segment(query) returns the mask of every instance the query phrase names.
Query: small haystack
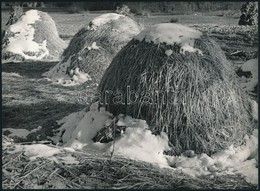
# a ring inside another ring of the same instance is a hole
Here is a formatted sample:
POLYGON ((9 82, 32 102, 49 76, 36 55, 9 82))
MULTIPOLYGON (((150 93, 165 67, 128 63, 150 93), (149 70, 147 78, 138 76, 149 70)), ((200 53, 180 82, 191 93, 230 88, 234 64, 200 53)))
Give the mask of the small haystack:
POLYGON ((60 56, 66 45, 66 43, 61 39, 59 37, 55 23, 51 17, 46 13, 40 11, 34 10, 29 10, 16 22, 9 27, 6 32, 3 40, 2 49, 2 59, 6 61, 13 61, 36 60, 57 60, 60 56))
POLYGON ((124 46, 136 35, 140 32, 141 26, 134 21, 130 18, 126 16, 113 13, 109 13, 100 16, 91 21, 88 26, 83 27, 74 37, 67 48, 64 52, 62 61, 44 75, 52 79, 59 79, 61 78, 74 80, 75 72, 76 68, 80 72, 89 74, 94 81, 99 81, 103 74, 106 69, 117 52, 124 46))
POLYGON ((203 153, 211 154, 222 149, 227 148, 231 145, 241 145, 244 135, 253 131, 252 117, 250 109, 249 99, 239 86, 233 69, 230 62, 226 58, 217 43, 206 35, 199 32, 191 28, 178 24, 167 23, 155 25, 150 28, 143 31, 127 44, 116 56, 106 71, 100 83, 98 88, 102 96, 101 103, 107 105, 107 110, 115 115, 122 113, 129 115, 135 118, 145 119, 154 132, 158 133, 163 131, 168 133, 169 139, 173 147, 173 154, 179 154, 186 150, 195 150, 196 153, 203 153))

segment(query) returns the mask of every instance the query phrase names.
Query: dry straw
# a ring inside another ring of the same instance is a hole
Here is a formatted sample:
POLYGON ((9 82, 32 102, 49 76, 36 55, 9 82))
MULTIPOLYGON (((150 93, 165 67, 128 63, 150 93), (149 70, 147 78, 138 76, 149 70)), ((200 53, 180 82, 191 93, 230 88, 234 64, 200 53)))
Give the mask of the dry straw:
MULTIPOLYGON (((40 44, 45 40, 47 41, 47 48, 50 54, 46 57, 42 59, 44 60, 56 60, 60 59, 60 57, 63 51, 66 46, 66 43, 60 38, 56 27, 55 22, 47 13, 41 11, 37 11, 38 14, 40 18, 39 20, 36 20, 34 24, 30 24, 34 29, 34 37, 33 41, 40 44)), ((2 57, 4 60, 15 61, 23 61, 26 59, 21 55, 6 51, 3 51, 3 53, 2 57)), ((8 39, 14 35, 14 34, 10 29, 7 29, 7 30, 3 40, 4 44, 3 45, 3 50, 8 43, 8 39)), ((29 55, 34 53, 24 53, 29 55)), ((21 19, 21 18, 17 21, 18 23, 21 19)))
POLYGON ((194 47, 200 49, 203 54, 185 52, 185 55, 180 53, 180 46, 176 44, 172 45, 150 43, 133 39, 118 53, 105 73, 98 87, 102 94, 104 102, 106 96, 107 105, 107 109, 115 115, 122 113, 129 115, 135 118, 145 119, 151 128, 156 133, 167 132, 172 146, 173 146, 172 154, 179 154, 186 150, 193 150, 197 153, 206 152, 204 153, 211 154, 222 149, 227 148, 231 145, 241 145, 244 136, 248 133, 252 132, 253 126, 252 117, 250 113, 249 98, 241 89, 238 85, 234 71, 231 65, 215 41, 204 35, 199 39, 195 40, 194 47), (126 99, 124 104, 115 104, 115 97, 111 96, 107 96, 106 91, 122 92, 126 95, 128 85, 132 91, 137 92, 139 96, 136 103, 127 105, 126 99), (170 49, 174 52, 169 56, 165 55, 165 51, 170 49))
POLYGON ((56 156, 65 158, 71 154, 80 162, 77 164, 67 164, 60 161, 57 162, 51 161, 45 158, 38 158, 32 161, 22 152, 10 153, 14 146, 14 144, 3 147, 2 154, 2 188, 7 189, 64 189, 68 188, 93 189, 179 189, 183 188, 190 189, 229 189, 256 188, 256 186, 250 184, 245 181, 244 178, 238 175, 226 175, 210 177, 209 175, 201 178, 194 178, 184 174, 179 171, 171 169, 163 169, 151 164, 139 161, 135 161, 117 156, 110 157, 110 155, 98 154, 94 154, 79 152, 70 153, 63 150, 63 151, 56 156))
POLYGON ((54 78, 58 76, 68 76, 69 72, 77 68, 81 71, 89 74, 93 79, 93 80, 98 82, 101 78, 104 72, 111 62, 111 61, 118 51, 130 41, 135 35, 139 33, 142 27, 129 17, 122 15, 119 19, 110 21, 104 24, 99 26, 94 30, 92 27, 92 22, 90 22, 88 26, 83 27, 73 38, 67 48, 64 52, 62 61, 56 66, 44 75, 45 75, 51 78, 54 78), (93 42, 97 48, 92 48, 93 42))

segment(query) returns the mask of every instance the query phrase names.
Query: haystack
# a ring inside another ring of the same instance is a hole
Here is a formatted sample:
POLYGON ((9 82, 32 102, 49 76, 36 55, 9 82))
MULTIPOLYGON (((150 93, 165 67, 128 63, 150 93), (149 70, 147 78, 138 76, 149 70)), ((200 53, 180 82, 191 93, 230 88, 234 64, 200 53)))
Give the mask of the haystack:
POLYGON ((154 133, 167 132, 170 141, 173 147, 173 154, 179 154, 186 150, 195 150, 196 153, 203 153, 211 154, 222 149, 227 148, 233 144, 236 146, 242 144, 242 138, 253 129, 253 124, 250 109, 249 99, 239 86, 233 69, 231 64, 226 58, 217 43, 205 34, 188 27, 178 24, 166 23, 153 26, 149 29, 144 30, 126 45, 116 56, 106 71, 99 85, 98 89, 101 93, 101 103, 106 105, 106 109, 115 115, 122 113, 137 118, 145 119, 154 133))
POLYGON ((87 73, 91 76, 94 81, 99 81, 103 74, 105 70, 109 65, 112 59, 119 50, 124 46, 136 35, 140 32, 141 26, 127 16, 117 14, 113 13, 108 13, 97 17, 88 24, 88 26, 83 27, 74 37, 67 48, 64 52, 62 61, 44 75, 52 79, 66 78, 68 79, 72 78, 75 74, 75 70, 78 68, 80 72, 87 73))
POLYGON ((40 11, 34 10, 29 10, 15 23, 11 25, 7 30, 4 37, 3 42, 2 49, 3 47, 2 56, 3 60, 13 61, 36 60, 57 60, 60 56, 66 45, 66 43, 61 39, 59 37, 55 23, 51 17, 46 13, 40 11))

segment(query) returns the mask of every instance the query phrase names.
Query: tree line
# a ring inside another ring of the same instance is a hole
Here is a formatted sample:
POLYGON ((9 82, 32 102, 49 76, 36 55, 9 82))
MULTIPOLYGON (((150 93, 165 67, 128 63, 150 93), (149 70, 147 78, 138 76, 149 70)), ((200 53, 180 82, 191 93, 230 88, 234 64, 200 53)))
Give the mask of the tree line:
POLYGON ((121 6, 124 4, 128 6, 133 13, 137 13, 142 11, 146 11, 154 13, 162 13, 183 14, 187 14, 195 12, 205 12, 223 10, 239 10, 244 2, 217 2, 213 1, 209 2, 172 2, 174 1, 164 2, 160 1, 160 2, 153 1, 147 2, 133 2, 111 1, 90 1, 88 2, 31 2, 23 2, 23 7, 27 7, 31 6, 36 7, 40 6, 53 7, 67 8, 72 6, 77 7, 81 9, 92 11, 103 10, 116 10, 117 6, 121 6))

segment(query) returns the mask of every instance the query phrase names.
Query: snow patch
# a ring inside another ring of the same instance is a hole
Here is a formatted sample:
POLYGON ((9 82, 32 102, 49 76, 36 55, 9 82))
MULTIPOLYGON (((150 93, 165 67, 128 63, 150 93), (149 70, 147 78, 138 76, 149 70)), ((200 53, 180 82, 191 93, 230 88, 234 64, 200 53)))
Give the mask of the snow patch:
POLYGON ((59 157, 59 161, 60 161, 66 164, 76 164, 76 165, 80 163, 78 162, 80 161, 76 160, 76 158, 70 155, 66 155, 68 156, 59 157))
POLYGON ((147 121, 134 119, 128 116, 124 120, 120 122, 126 124, 126 129, 125 133, 123 133, 121 138, 116 141, 114 147, 114 154, 119 155, 123 155, 123 156, 134 160, 138 160, 157 164, 162 167, 167 167, 168 164, 165 156, 162 151, 169 150, 168 141, 168 137, 164 132, 160 136, 156 136, 152 134, 146 122, 147 121))
POLYGON ((252 100, 250 100, 251 112, 252 115, 254 119, 258 121, 258 103, 256 101, 252 100))
POLYGON ((93 50, 91 49, 95 50, 98 50, 99 48, 96 44, 96 42, 93 42, 91 46, 86 48, 88 48, 88 50, 93 50))
POLYGON ((205 175, 211 175, 216 176, 214 175, 233 174, 240 174, 244 176, 247 182, 254 184, 258 184, 258 166, 257 168, 258 160, 258 131, 256 128, 251 136, 246 135, 244 139, 246 144, 240 147, 236 148, 233 145, 228 148, 230 149, 223 150, 211 156, 204 154, 196 155, 189 157, 183 155, 179 156, 167 156, 168 161, 170 166, 174 167, 176 170, 180 170, 185 173, 194 177, 199 177, 205 175))
POLYGON ((80 84, 85 82, 91 80, 91 76, 90 78, 89 74, 79 71, 79 68, 77 68, 73 71, 73 75, 72 78, 74 82, 80 84))
POLYGON ((169 49, 170 50, 166 50, 165 53, 168 57, 169 56, 173 53, 173 51, 169 49))
POLYGON ((56 136, 52 138, 54 142, 58 143, 60 138, 62 138, 62 141, 66 143, 71 139, 71 136, 73 132, 77 126, 79 122, 80 121, 81 121, 86 113, 85 109, 81 110, 83 111, 73 113, 69 115, 58 121, 57 120, 58 125, 62 125, 59 129, 58 128, 59 132, 56 136))
POLYGON ((27 136, 27 135, 31 132, 25 129, 16 129, 10 128, 6 128, 2 131, 7 132, 5 131, 9 131, 12 133, 7 136, 10 137, 15 137, 26 138, 27 136))
POLYGON ((10 31, 15 34, 14 35, 13 37, 9 37, 9 40, 8 38, 9 43, 6 47, 5 51, 15 53, 13 54, 18 54, 22 56, 26 59, 40 60, 49 55, 49 52, 47 48, 47 42, 45 39, 42 43, 38 43, 34 41, 34 38, 35 30, 32 24, 34 24, 37 20, 41 20, 37 10, 29 10, 23 15, 19 21, 14 24, 10 26, 10 31))
POLYGON ((258 82, 258 58, 254 59, 252 59, 245 62, 241 67, 242 71, 247 72, 251 72, 252 76, 252 77, 246 80, 247 81, 241 84, 241 85, 245 91, 254 91, 254 88, 257 86, 258 82))
POLYGON ((31 145, 15 145, 14 150, 12 151, 8 151, 9 153, 24 152, 24 155, 30 158, 28 159, 31 160, 35 160, 38 158, 45 158, 55 162, 58 163, 63 162, 61 163, 70 164, 79 164, 79 161, 74 157, 70 154, 67 154, 64 156, 64 149, 59 148, 51 147, 47 145, 41 144, 35 144, 31 145), (58 154, 63 154, 63 155, 58 156, 58 154))
POLYGON ((106 121, 111 119, 113 116, 112 114, 106 111, 104 107, 98 108, 99 107, 98 103, 91 104, 90 111, 86 113, 77 126, 71 135, 70 140, 65 146, 69 146, 73 145, 74 140, 76 140, 82 143, 89 144, 93 143, 92 138, 96 135, 98 131, 105 127, 106 121))
POLYGON ((6 136, 11 137, 16 137, 25 138, 31 133, 38 132, 36 131, 40 130, 39 126, 38 128, 34 129, 30 131, 29 131, 25 129, 19 129, 9 128, 5 128, 4 127, 3 132, 9 131, 10 133, 10 134, 6 136))
POLYGON ((191 44, 183 44, 180 50, 180 53, 185 54, 185 52, 198 52, 199 55, 203 56, 203 54, 201 50, 196 48, 191 47, 194 46, 194 42, 191 44))
POLYGON ((15 77, 24 77, 22 76, 18 73, 13 72, 7 73, 9 72, 2 72, 2 75, 10 76, 15 77))
POLYGON ((55 81, 52 80, 48 78, 45 78, 49 81, 51 81, 55 84, 59 84, 65 86, 72 86, 79 85, 88 81, 90 81, 93 79, 88 75, 90 74, 82 72, 78 69, 80 68, 76 68, 75 70, 70 70, 70 77, 71 75, 70 79, 69 79, 65 77, 56 78, 55 81))
POLYGON ((152 42, 156 44, 165 43, 168 45, 178 44, 182 45, 181 46, 180 54, 181 53, 185 54, 185 52, 197 52, 202 55, 202 51, 196 48, 194 48, 194 43, 195 39, 199 39, 202 35, 202 33, 201 32, 186 26, 180 24, 168 23, 164 23, 162 24, 158 24, 154 25, 150 28, 144 30, 135 37, 136 40, 141 41, 145 40, 145 41, 150 43, 152 42))
POLYGON ((106 13, 108 14, 104 14, 93 19, 90 23, 88 27, 89 30, 95 30, 99 27, 109 22, 114 20, 118 20, 120 17, 124 17, 124 15, 120 15, 115 13, 106 13))
POLYGON ((13 153, 14 153, 23 151, 25 155, 29 157, 30 160, 34 160, 37 158, 45 158, 56 161, 56 158, 52 156, 61 152, 60 149, 52 147, 46 146, 48 145, 40 144, 34 144, 32 145, 15 145, 15 147, 14 151, 9 151, 13 153))

